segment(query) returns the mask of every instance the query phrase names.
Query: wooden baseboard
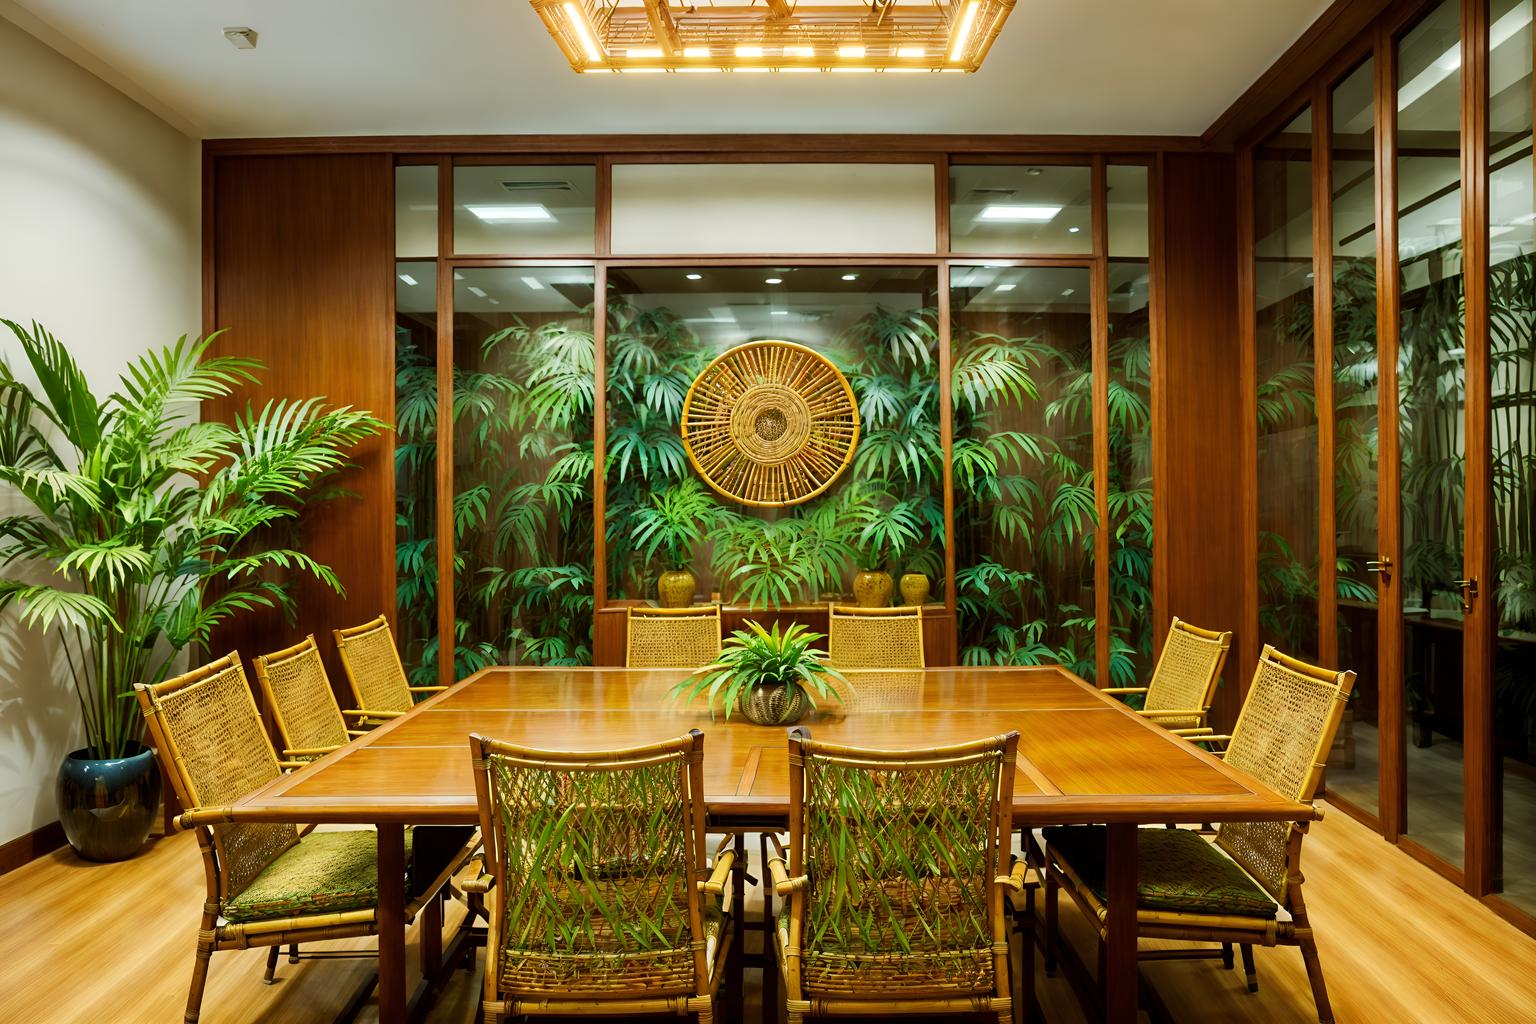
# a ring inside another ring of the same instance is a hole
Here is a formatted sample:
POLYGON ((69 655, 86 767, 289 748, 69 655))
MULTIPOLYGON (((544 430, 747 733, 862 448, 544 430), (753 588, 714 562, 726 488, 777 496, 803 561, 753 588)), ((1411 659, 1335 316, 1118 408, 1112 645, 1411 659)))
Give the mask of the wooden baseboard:
POLYGON ((7 873, 53 851, 66 843, 62 825, 55 821, 0 846, 0 875, 7 873))

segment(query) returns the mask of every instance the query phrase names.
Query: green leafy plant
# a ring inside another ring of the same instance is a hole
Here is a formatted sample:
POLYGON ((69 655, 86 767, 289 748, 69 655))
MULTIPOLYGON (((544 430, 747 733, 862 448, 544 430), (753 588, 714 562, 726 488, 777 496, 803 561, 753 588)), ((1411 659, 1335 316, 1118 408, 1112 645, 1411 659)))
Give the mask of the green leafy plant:
POLYGON ((793 695, 798 690, 813 709, 817 698, 834 697, 844 676, 825 662, 824 655, 812 645, 826 638, 798 623, 792 624, 781 633, 776 621, 770 630, 749 619, 746 630, 737 630, 724 640, 721 654, 715 662, 676 684, 670 692, 675 699, 685 702, 707 694, 712 717, 717 706, 723 706, 726 719, 756 687, 782 685, 793 695))
POLYGON ((322 407, 319 400, 273 400, 228 424, 188 419, 197 402, 227 396, 255 379, 256 361, 207 355, 215 337, 175 342, 130 364, 114 394, 99 399, 65 346, 40 326, 6 322, 39 383, 40 395, 15 376, 8 361, 0 358, 0 476, 30 508, 0 519, 0 568, 52 565, 53 580, 35 583, 29 575, 0 579, 0 607, 19 606, 22 621, 56 635, 70 669, 92 757, 118 758, 139 738, 142 720, 131 700, 133 685, 163 681, 180 650, 207 642, 216 626, 260 606, 294 611, 286 578, 294 573, 312 576, 339 593, 343 587, 332 570, 295 547, 293 532, 306 505, 345 494, 335 483, 349 449, 385 427, 365 411, 322 407))
POLYGON ((688 569, 693 561, 695 548, 709 531, 729 520, 732 516, 696 478, 690 477, 663 488, 652 495, 650 503, 635 510, 630 526, 633 532, 631 543, 648 561, 660 557, 666 569, 688 569))

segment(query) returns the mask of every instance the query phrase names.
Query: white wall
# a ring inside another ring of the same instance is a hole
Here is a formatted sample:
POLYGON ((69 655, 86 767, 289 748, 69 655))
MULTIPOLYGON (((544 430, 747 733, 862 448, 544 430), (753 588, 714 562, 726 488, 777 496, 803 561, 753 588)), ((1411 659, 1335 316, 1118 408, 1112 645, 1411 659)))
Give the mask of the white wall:
MULTIPOLYGON (((200 330, 199 144, 4 18, 0 18, 0 223, 0 316, 27 324, 35 318, 68 345, 100 394, 110 393, 125 362, 148 348, 200 330)), ((0 617, 0 844, 56 820, 53 787, 60 758, 79 744, 78 708, 68 678, 50 640, 23 629, 9 612, 0 617)), ((4 329, 0 352, 21 376, 31 378, 14 338, 4 329)), ((0 515, 12 503, 0 494, 0 515)))

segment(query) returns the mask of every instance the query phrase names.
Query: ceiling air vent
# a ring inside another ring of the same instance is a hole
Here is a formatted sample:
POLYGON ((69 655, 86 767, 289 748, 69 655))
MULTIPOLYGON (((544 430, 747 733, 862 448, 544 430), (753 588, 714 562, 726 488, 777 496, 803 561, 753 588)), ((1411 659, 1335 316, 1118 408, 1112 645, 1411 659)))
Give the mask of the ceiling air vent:
POLYGON ((1013 198, 1016 194, 1016 189, 1004 187, 978 187, 969 190, 960 201, 964 203, 986 203, 1013 198))
POLYGON ((507 191, 512 193, 533 192, 576 192, 575 186, 571 181, 555 179, 547 180, 523 180, 503 180, 499 183, 507 191))

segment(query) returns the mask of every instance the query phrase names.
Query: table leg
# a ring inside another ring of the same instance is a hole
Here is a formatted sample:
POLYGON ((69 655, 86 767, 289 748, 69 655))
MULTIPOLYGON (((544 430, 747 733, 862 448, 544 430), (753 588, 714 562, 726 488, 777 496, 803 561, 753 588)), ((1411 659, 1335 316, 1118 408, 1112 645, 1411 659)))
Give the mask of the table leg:
POLYGON ((734 841, 738 869, 732 873, 733 885, 733 918, 734 932, 731 969, 725 980, 730 984, 725 1016, 725 1020, 742 1021, 744 1016, 744 971, 746 954, 745 945, 745 874, 748 864, 745 832, 737 830, 734 841))
POLYGON ((431 896, 422 907, 419 936, 423 976, 434 985, 438 983, 442 974, 443 922, 444 912, 443 897, 440 892, 431 896))
POLYGON ((778 1024, 778 984, 776 920, 774 912, 774 890, 767 868, 770 849, 767 832, 760 834, 762 886, 764 906, 763 917, 762 1024, 778 1024))
POLYGON ((405 873, 403 825, 396 823, 386 823, 377 826, 377 863, 379 890, 377 913, 378 935, 378 979, 379 1021, 383 1024, 405 1024, 407 1007, 404 903, 405 893, 405 873))
POLYGON ((1111 824, 1106 831, 1106 905, 1107 915, 1100 981, 1106 1024, 1132 1024, 1136 1019, 1138 1002, 1137 917, 1138 862, 1136 826, 1132 824, 1111 824))

